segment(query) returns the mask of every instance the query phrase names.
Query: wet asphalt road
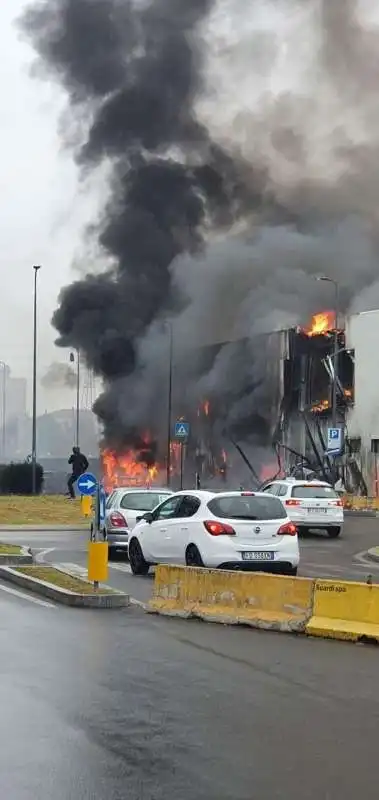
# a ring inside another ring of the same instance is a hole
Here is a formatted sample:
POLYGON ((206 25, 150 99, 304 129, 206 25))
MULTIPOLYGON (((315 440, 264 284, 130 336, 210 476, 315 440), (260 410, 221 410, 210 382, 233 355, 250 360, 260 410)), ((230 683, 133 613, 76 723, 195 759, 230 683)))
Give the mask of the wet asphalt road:
POLYGON ((140 609, 104 612, 84 611, 34 605, 26 600, 0 592, 0 701, 1 705, 0 796, 10 800, 180 800, 351 800, 377 798, 377 735, 379 719, 378 672, 378 649, 201 623, 169 620, 144 614, 140 609))
MULTIPOLYGON (((324 577, 363 581, 371 574, 374 582, 379 582, 379 565, 367 560, 365 556, 367 549, 379 544, 379 518, 346 517, 344 532, 340 539, 331 540, 322 534, 316 534, 300 540, 301 555, 300 574, 312 577, 324 577)), ((41 553, 44 560, 64 565, 65 568, 86 576, 87 553, 87 533, 45 532, 14 532, 8 535, 2 533, 1 538, 31 545, 36 553, 41 553)), ((127 562, 122 556, 116 561, 110 562, 109 573, 109 582, 112 586, 128 593, 137 600, 144 603, 148 601, 152 588, 152 574, 144 578, 132 576, 127 562)))

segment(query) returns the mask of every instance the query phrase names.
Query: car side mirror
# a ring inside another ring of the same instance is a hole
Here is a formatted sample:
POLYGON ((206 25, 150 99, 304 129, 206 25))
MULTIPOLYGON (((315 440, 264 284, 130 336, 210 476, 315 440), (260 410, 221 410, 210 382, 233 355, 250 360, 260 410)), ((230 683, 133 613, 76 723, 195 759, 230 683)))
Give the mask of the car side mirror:
POLYGON ((149 512, 148 512, 143 515, 138 517, 136 517, 136 522, 145 521, 149 524, 151 524, 153 520, 153 515, 149 512))

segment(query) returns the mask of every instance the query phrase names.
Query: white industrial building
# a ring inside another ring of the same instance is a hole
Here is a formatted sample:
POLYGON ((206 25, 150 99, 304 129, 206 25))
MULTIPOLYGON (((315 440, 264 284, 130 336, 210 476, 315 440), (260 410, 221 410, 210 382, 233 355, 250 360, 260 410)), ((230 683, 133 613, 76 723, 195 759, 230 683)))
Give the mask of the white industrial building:
POLYGON ((379 310, 361 312, 351 316, 346 320, 346 348, 351 351, 354 362, 354 404, 347 414, 346 423, 346 430, 356 459, 359 464, 367 486, 368 494, 374 496, 379 496, 379 343, 379 310))

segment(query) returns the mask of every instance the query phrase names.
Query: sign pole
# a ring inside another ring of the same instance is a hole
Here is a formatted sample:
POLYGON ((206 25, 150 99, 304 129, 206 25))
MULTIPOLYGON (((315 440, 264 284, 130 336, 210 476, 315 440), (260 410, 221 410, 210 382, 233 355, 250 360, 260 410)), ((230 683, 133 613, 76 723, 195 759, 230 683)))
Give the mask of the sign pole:
POLYGON ((108 578, 108 544, 106 540, 105 527, 106 496, 102 484, 96 481, 93 487, 87 487, 86 481, 82 481, 83 487, 85 491, 95 491, 94 514, 91 526, 90 537, 88 548, 88 580, 93 583, 94 591, 98 591, 100 582, 105 582, 108 578), (102 531, 104 541, 100 541, 100 532, 102 531))
POLYGON ((180 447, 180 490, 183 490, 183 475, 184 455, 184 446, 183 442, 181 442, 180 447))
POLYGON ((175 424, 175 438, 180 445, 180 489, 183 490, 184 457, 184 445, 188 442, 190 431, 190 427, 189 423, 180 418, 175 424))
MULTIPOLYGON (((97 484, 95 514, 95 519, 94 532, 93 543, 97 543, 99 539, 99 534, 100 512, 100 487, 98 482, 97 484)), ((99 587, 99 581, 94 580, 93 584, 94 586, 94 590, 97 591, 99 587)))

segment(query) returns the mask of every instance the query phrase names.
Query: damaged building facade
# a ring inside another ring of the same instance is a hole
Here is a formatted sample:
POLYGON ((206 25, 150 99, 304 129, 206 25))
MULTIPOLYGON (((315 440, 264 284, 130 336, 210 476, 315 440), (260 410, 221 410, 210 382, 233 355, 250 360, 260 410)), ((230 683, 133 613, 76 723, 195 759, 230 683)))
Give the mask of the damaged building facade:
MULTIPOLYGON (((278 332, 280 400, 272 436, 272 444, 280 449, 282 470, 288 474, 303 455, 305 464, 315 469, 320 476, 328 477, 332 463, 326 454, 327 444, 327 429, 332 426, 332 393, 334 337, 334 315, 329 311, 314 316, 308 329, 298 327, 278 332)), ((337 460, 338 472, 348 492, 379 497, 379 381, 374 356, 379 344, 379 310, 347 316, 338 333, 337 378, 337 422, 344 430, 344 454, 337 460)))

